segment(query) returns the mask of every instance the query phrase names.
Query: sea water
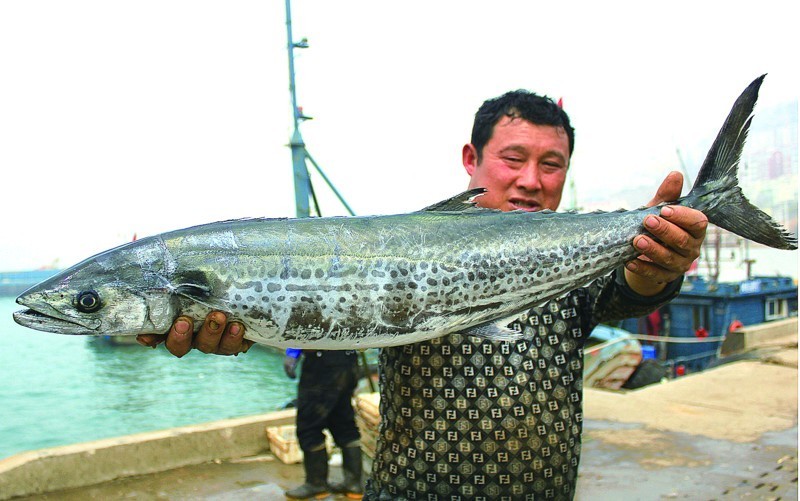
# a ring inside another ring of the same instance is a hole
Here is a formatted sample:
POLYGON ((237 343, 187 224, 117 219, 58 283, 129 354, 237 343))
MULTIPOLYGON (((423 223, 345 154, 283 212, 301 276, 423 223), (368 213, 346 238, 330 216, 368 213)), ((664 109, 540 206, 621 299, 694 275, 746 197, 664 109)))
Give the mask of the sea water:
POLYGON ((137 345, 111 345, 101 338, 44 333, 19 326, 13 321, 12 313, 22 308, 10 297, 0 296, 0 459, 20 452, 117 436, 268 412, 282 408, 296 396, 297 382, 286 377, 282 368, 282 353, 256 346, 238 357, 209 355, 194 351, 180 359, 174 357, 162 346, 154 350, 137 345))

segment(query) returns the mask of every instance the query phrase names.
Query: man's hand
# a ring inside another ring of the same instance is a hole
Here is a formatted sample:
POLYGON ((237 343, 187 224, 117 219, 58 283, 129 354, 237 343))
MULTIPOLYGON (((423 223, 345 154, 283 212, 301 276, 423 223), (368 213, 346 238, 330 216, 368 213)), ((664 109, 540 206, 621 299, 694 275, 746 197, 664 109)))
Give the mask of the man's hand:
POLYGON ((286 355, 283 362, 283 366, 285 374, 291 379, 296 379, 296 368, 298 364, 299 358, 291 357, 293 356, 286 355))
POLYGON ((224 355, 235 355, 246 352, 255 343, 244 339, 244 327, 238 322, 227 323, 227 316, 221 312, 212 312, 207 315, 204 323, 196 335, 193 334, 193 322, 191 318, 181 316, 174 323, 168 334, 164 335, 150 334, 137 335, 137 343, 154 348, 164 341, 168 351, 179 358, 189 352, 192 348, 196 348, 204 353, 210 353, 224 355))
MULTIPOLYGON (((626 264, 625 277, 630 287, 639 294, 649 296, 657 294, 665 288, 666 284, 677 279, 689 270, 690 266, 699 256, 702 243, 705 237, 708 220, 702 212, 686 207, 676 205, 663 207, 659 216, 646 216, 644 224, 649 234, 637 236, 632 244, 642 255, 626 264)), ((678 172, 671 172, 662 183, 655 196, 646 206, 650 207, 679 199, 684 177, 678 172)))

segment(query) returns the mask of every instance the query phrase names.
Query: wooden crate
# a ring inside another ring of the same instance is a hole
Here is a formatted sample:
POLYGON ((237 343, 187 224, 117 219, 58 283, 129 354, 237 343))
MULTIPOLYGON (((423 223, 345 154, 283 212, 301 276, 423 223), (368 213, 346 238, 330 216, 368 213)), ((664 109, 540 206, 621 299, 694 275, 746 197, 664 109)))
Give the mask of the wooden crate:
MULTIPOLYGON (((296 434, 296 425, 292 425, 274 426, 266 427, 266 432, 270 448, 270 452, 285 464, 293 464, 302 462, 302 450, 300 449, 296 434)), ((332 437, 327 430, 324 431, 326 448, 330 456, 334 448, 334 443, 332 437)))
POLYGON ((296 425, 285 425, 283 426, 271 426, 266 428, 266 432, 270 448, 270 452, 285 464, 292 464, 302 462, 302 451, 300 450, 296 435, 296 425))
POLYGON ((374 459, 380 419, 379 408, 379 393, 363 393, 356 396, 355 410, 356 412, 356 420, 361 436, 361 440, 362 450, 365 454, 374 459))

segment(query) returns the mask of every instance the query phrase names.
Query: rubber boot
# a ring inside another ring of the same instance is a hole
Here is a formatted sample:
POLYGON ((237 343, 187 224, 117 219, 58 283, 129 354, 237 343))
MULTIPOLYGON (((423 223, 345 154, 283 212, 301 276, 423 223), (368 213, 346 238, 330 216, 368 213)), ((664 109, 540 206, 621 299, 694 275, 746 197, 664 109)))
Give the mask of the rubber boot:
POLYGON ((328 472, 328 459, 327 450, 323 447, 321 450, 303 451, 303 463, 305 471, 306 482, 300 486, 285 492, 286 498, 303 500, 310 499, 321 499, 327 497, 330 493, 327 482, 328 472))
POLYGON ((341 448, 342 458, 342 465, 344 480, 342 483, 334 483, 330 484, 331 491, 341 494, 345 494, 348 499, 362 499, 363 494, 362 477, 362 452, 359 444, 354 445, 341 448))

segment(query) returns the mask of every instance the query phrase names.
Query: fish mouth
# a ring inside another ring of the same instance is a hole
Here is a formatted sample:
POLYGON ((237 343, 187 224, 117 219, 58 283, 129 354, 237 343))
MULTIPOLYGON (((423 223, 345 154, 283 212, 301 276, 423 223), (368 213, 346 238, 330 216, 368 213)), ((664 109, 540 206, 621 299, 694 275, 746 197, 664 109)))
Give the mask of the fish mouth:
POLYGON ((63 334, 78 335, 92 335, 96 334, 101 324, 100 320, 96 320, 85 322, 66 316, 48 304, 30 304, 18 297, 17 303, 29 308, 12 313, 14 321, 20 325, 40 331, 63 334))

